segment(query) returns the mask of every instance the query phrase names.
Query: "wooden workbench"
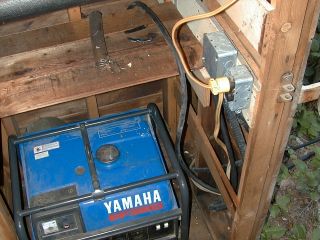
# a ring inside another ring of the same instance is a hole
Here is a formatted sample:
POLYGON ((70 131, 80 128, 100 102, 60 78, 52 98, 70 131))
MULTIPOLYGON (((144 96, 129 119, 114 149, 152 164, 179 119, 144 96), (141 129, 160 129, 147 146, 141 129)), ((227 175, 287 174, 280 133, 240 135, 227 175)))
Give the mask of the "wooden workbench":
MULTIPOLYGON (((36 109, 132 86, 170 77, 177 75, 177 69, 171 53, 158 29, 140 9, 126 10, 124 5, 122 9, 116 4, 110 4, 110 8, 104 14, 104 27, 106 34, 106 40, 109 53, 112 59, 117 62, 121 69, 120 73, 113 73, 109 71, 99 71, 95 66, 89 34, 88 18, 75 21, 13 34, 0 37, 0 66, 2 70, 0 74, 0 118, 36 109), (151 43, 135 43, 128 41, 127 37, 147 36, 149 33, 155 33, 156 37, 151 43), (132 34, 125 34, 124 31, 141 25, 146 25, 146 29, 132 34)), ((201 46, 186 28, 181 34, 182 38, 182 43, 190 60, 191 66, 198 68, 201 64, 201 46)), ((153 10, 158 14, 169 30, 180 16, 173 4, 153 5, 153 10)))

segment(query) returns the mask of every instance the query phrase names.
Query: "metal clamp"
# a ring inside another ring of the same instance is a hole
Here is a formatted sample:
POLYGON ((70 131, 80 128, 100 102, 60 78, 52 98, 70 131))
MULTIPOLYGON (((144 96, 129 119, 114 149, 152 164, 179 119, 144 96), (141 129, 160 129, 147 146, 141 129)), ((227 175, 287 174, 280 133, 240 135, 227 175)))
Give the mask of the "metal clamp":
POLYGON ((295 88, 293 84, 292 85, 292 81, 294 77, 294 76, 292 72, 287 72, 281 77, 282 83, 280 91, 279 98, 278 100, 281 102, 291 102, 293 99, 293 93, 295 92, 295 88))

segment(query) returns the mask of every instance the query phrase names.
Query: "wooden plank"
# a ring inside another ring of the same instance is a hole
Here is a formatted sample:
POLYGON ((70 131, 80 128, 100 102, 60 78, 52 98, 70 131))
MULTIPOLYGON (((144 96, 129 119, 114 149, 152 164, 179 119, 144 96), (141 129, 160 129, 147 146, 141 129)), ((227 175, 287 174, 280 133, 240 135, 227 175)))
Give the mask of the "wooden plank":
POLYGON ((189 239, 192 240, 212 240, 216 239, 211 237, 212 235, 208 230, 207 226, 205 223, 205 216, 202 214, 201 209, 198 205, 198 203, 193 198, 191 205, 192 206, 191 211, 190 228, 189 239))
POLYGON ((299 103, 304 103, 317 100, 320 96, 320 81, 319 83, 315 83, 310 85, 304 86, 302 86, 301 95, 300 93, 299 99, 299 103))
POLYGON ((16 233, 13 220, 2 197, 0 194, 0 239, 10 240, 14 240, 17 239, 16 233))
POLYGON ((293 83, 296 88, 294 95, 294 100, 291 105, 285 105, 282 117, 282 122, 279 128, 278 136, 282 136, 276 138, 275 148, 274 149, 272 158, 274 162, 270 162, 270 167, 278 164, 275 171, 269 171, 264 186, 264 195, 262 195, 263 200, 260 205, 255 226, 255 232, 260 232, 264 219, 269 209, 274 187, 275 186, 280 166, 279 161, 283 159, 283 155, 288 142, 291 128, 295 114, 302 86, 302 81, 305 71, 310 50, 311 43, 314 36, 320 11, 320 2, 316 0, 309 0, 303 23, 301 35, 292 71, 295 77, 293 83))
MULTIPOLYGON (((313 9, 317 9, 315 4, 319 5, 319 2, 304 0, 305 1, 297 0, 276 0, 276 10, 267 17, 262 56, 261 83, 262 83, 260 100, 256 104, 257 112, 253 128, 249 134, 248 147, 241 178, 239 190, 240 204, 235 215, 232 230, 232 239, 255 239, 259 233, 269 205, 271 198, 276 176, 280 167, 286 139, 291 127, 291 122, 287 120, 290 115, 289 109, 295 109, 296 102, 288 103, 280 103, 278 100, 279 89, 281 88, 281 77, 288 72, 295 72, 296 69, 300 69, 305 60, 302 55, 298 55, 297 52, 302 52, 306 54, 307 39, 303 39, 303 28, 310 30, 311 25, 303 25, 304 20, 310 18, 306 14, 307 7, 313 9), (292 28, 287 31, 282 27, 291 23, 292 28)), ((299 95, 299 89, 297 85, 297 79, 299 74, 295 74, 294 84, 299 95)), ((314 17, 315 12, 310 16, 314 17)))
POLYGON ((108 105, 101 107, 100 110, 101 115, 105 115, 107 114, 123 112, 137 108, 140 108, 145 107, 150 103, 156 103, 158 107, 161 110, 163 108, 162 103, 162 94, 163 93, 159 92, 157 93, 145 96, 142 96, 134 99, 130 99, 122 102, 118 102, 108 105))
MULTIPOLYGON (((205 33, 215 32, 219 29, 213 23, 210 18, 197 21, 189 22, 187 25, 190 29, 193 34, 198 40, 202 45, 203 41, 203 37, 205 33)), ((186 17, 203 13, 205 12, 202 2, 199 0, 186 0, 184 1, 175 1, 176 7, 183 17, 186 17)), ((211 93, 209 89, 200 86, 192 81, 189 81, 194 91, 198 97, 202 105, 206 107, 210 105, 210 97, 211 93)), ((205 82, 208 81, 210 76, 204 68, 193 72, 198 78, 205 82)))
POLYGON ((78 5, 77 7, 73 7, 68 9, 67 12, 68 10, 68 17, 70 22, 75 21, 81 20, 81 9, 78 5))
POLYGON ((97 100, 95 96, 90 96, 86 98, 86 104, 89 118, 98 118, 100 114, 99 113, 98 105, 97 104, 97 100))
MULTIPOLYGON (((53 26, 10 35, 2 37, 0 37, 0 43, 1 47, 0 52, 0 57, 9 56, 15 54, 62 44, 88 38, 90 33, 88 19, 83 19, 85 20, 70 22, 53 26)), ((150 25, 153 21, 148 17, 140 12, 136 7, 135 9, 122 11, 112 15, 107 15, 103 17, 104 29, 106 35, 114 32, 124 31, 141 25, 150 25)), ((160 17, 162 21, 166 21, 170 19, 178 19, 180 17, 173 4, 163 4, 154 6, 153 9, 160 17)))
MULTIPOLYGON (((0 74, 0 102, 2 107, 0 110, 0 116, 2 117, 68 101, 122 88, 177 75, 177 70, 174 59, 172 57, 171 52, 160 35, 158 29, 153 25, 140 34, 146 34, 153 31, 157 36, 152 43, 147 44, 131 43, 127 39, 122 33, 111 34, 107 40, 110 55, 122 68, 120 74, 115 74, 103 71, 98 71, 95 67, 89 40, 85 40, 67 44, 30 53, 23 53, 18 55, 2 58, 0 65, 2 65, 4 70, 0 74), (19 99, 24 99, 24 101, 19 101, 19 99)), ((201 53, 199 44, 195 41, 190 32, 181 32, 182 42, 189 60, 190 65, 196 68, 201 64, 201 53)), ((170 30, 175 21, 164 22, 170 30)))
POLYGON ((3 174, 1 183, 2 183, 1 190, 10 209, 12 210, 12 196, 11 186, 10 169, 9 162, 8 141, 8 136, 12 134, 16 134, 15 129, 13 126, 10 118, 6 118, 1 120, 1 134, 2 154, 2 176, 3 174))
POLYGON ((52 117, 56 117, 65 121, 70 122, 79 120, 78 116, 85 116, 87 112, 86 104, 84 98, 79 100, 73 101, 60 104, 27 112, 20 114, 14 116, 18 124, 20 133, 24 133, 26 131, 26 127, 33 122, 34 122, 40 118, 52 117))
POLYGON ((189 113, 188 119, 188 123, 192 132, 193 137, 195 141, 196 146, 199 150, 203 156, 206 161, 208 167, 215 181, 230 212, 233 214, 235 210, 238 205, 238 199, 221 165, 217 156, 214 151, 206 134, 202 127, 200 122, 193 109, 190 108, 189 113))
MULTIPOLYGON (((21 114, 15 115, 15 119, 18 124, 20 133, 24 133, 27 126, 40 118, 52 117, 56 117, 63 120, 67 123, 72 122, 83 120, 88 118, 87 113, 86 99, 82 99, 73 101, 35 110, 26 112, 21 114)), ((150 83, 122 89, 110 92, 96 96, 99 108, 104 109, 108 109, 108 113, 112 113, 112 111, 116 111, 121 108, 120 105, 125 105, 128 107, 127 111, 131 107, 130 102, 133 99, 144 97, 146 97, 146 101, 152 102, 160 98, 155 98, 151 97, 160 92, 161 88, 161 81, 157 81, 150 83), (150 96, 148 101, 147 96, 150 96)), ((104 111, 103 114, 107 114, 104 111)), ((145 105, 141 105, 140 107, 145 105)))
MULTIPOLYGON (((240 52, 241 53, 240 58, 239 60, 242 61, 242 64, 246 63, 250 66, 249 69, 251 69, 256 77, 258 77, 260 73, 260 66, 261 58, 257 51, 251 45, 248 41, 235 25, 230 18, 226 13, 222 13, 218 15, 215 18, 229 37, 233 43, 240 52)), ((211 10, 216 9, 219 5, 216 1, 210 0, 204 0, 205 3, 207 7, 211 10)))
POLYGON ((2 23, 0 29, 0 37, 5 36, 27 31, 48 27, 54 25, 65 23, 69 21, 68 17, 67 10, 60 10, 62 11, 57 11, 52 13, 46 14, 39 16, 13 22, 7 23, 2 23))
MULTIPOLYGON (((230 17, 233 22, 238 28, 238 32, 241 32, 247 38, 249 43, 253 46, 256 51, 259 51, 263 34, 265 20, 267 15, 268 14, 275 9, 270 3, 265 0, 241 0, 236 3, 228 9, 226 10, 226 14, 230 17)), ((221 5, 228 1, 225 0, 217 0, 221 5)))
POLYGON ((177 126, 178 122, 177 115, 177 105, 178 105, 175 93, 176 82, 178 81, 178 77, 174 77, 163 80, 163 96, 164 112, 163 110, 164 115, 164 119, 165 119, 172 139, 175 141, 176 131, 177 126))
POLYGON ((204 217, 204 221, 211 235, 214 240, 226 240, 230 239, 231 229, 232 220, 228 211, 228 210, 221 211, 215 212, 210 212, 210 210, 208 210, 208 205, 213 203, 214 197, 212 197, 208 194, 199 194, 194 197, 196 202, 199 206, 201 212, 204 217))
POLYGON ((152 82, 135 86, 130 87, 113 91, 103 94, 97 96, 97 102, 99 107, 103 107, 107 105, 114 104, 119 102, 123 102, 127 101, 131 99, 139 98, 145 96, 155 94, 160 92, 161 90, 162 84, 161 86, 161 81, 154 81, 156 82, 152 82))
MULTIPOLYGON (((118 12, 124 11, 127 9, 128 5, 132 3, 132 1, 130 0, 106 0, 108 1, 103 1, 86 5, 81 6, 81 11, 84 16, 86 16, 91 12, 96 10, 100 11, 103 15, 114 15, 118 12)), ((143 2, 149 6, 150 7, 157 5, 159 3, 155 0, 144 0, 143 2)))
MULTIPOLYGON (((42 28, 60 24, 69 22, 70 20, 67 10, 62 10, 54 12, 45 14, 39 16, 8 23, 2 23, 0 29, 0 36, 4 36, 13 34, 42 28)), ((97 10, 101 11, 105 15, 113 15, 120 10, 121 11, 125 10, 131 1, 127 0, 107 0, 109 1, 104 1, 87 5, 82 5, 81 9, 84 16, 88 15, 92 11, 97 10)), ((149 6, 153 6, 157 4, 155 0, 143 0, 149 6)))

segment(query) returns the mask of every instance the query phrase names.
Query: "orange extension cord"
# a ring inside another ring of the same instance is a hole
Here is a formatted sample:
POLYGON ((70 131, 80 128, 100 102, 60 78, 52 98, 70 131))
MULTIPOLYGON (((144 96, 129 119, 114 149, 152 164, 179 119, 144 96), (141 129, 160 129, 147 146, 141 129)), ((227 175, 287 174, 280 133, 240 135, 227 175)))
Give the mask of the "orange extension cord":
MULTIPOLYGON (((180 20, 173 26, 172 33, 172 37, 173 43, 187 75, 190 80, 199 85, 212 91, 213 85, 219 79, 209 79, 209 84, 204 83, 195 77, 191 71, 186 60, 181 46, 178 40, 178 34, 181 27, 185 24, 189 22, 203 19, 212 17, 224 11, 231 6, 239 0, 231 0, 217 9, 213 11, 206 13, 198 15, 192 16, 187 17, 180 20)), ((214 138, 217 144, 223 149, 226 154, 228 159, 229 159, 228 153, 227 149, 225 145, 218 137, 220 129, 220 115, 224 92, 220 92, 218 97, 218 101, 217 106, 215 110, 215 121, 214 138)), ((229 161, 226 173, 230 180, 230 159, 229 161)))

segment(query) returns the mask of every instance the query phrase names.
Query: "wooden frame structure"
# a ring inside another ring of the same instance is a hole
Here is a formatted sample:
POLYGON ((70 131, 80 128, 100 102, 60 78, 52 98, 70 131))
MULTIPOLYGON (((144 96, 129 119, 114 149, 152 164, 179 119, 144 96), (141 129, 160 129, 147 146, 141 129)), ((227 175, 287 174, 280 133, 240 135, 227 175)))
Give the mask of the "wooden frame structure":
MULTIPOLYGON (((172 135, 174 137, 179 107, 179 85, 176 78, 177 72, 170 50, 166 46, 162 38, 158 36, 153 43, 142 45, 128 42, 124 31, 140 25, 147 25, 147 29, 138 34, 145 35, 150 31, 157 32, 155 25, 138 10, 123 12, 129 0, 110 0, 90 5, 61 11, 35 18, 7 24, 0 27, 0 42, 3 47, 0 51, 0 65, 3 70, 0 74, 0 110, 4 175, 2 191, 8 206, 11 207, 11 199, 6 140, 8 135, 23 132, 27 124, 37 118, 45 116, 57 116, 69 121, 81 118, 92 118, 112 112, 116 112, 145 105, 149 102, 156 102, 162 110, 172 135), (104 15, 104 22, 110 54, 124 70, 118 75, 108 72, 97 72, 94 65, 88 32, 88 21, 82 17, 94 9, 100 9, 104 15)), ((251 107, 247 113, 251 128, 247 136, 247 148, 238 193, 234 191, 213 149, 210 137, 213 132, 213 107, 205 92, 195 90, 193 94, 197 100, 190 109, 188 119, 188 133, 192 133, 194 147, 210 170, 228 208, 226 213, 209 214, 203 209, 211 235, 216 239, 255 239, 260 232, 267 213, 297 104, 319 98, 319 86, 302 87, 302 81, 311 42, 320 10, 320 0, 241 0, 226 12, 221 14, 209 23, 201 23, 200 28, 203 32, 207 26, 212 24, 218 30, 224 30, 241 53, 239 61, 249 66, 256 79, 251 107), (283 86, 292 84, 295 90, 288 92, 283 86)), ((180 35, 181 40, 192 69, 201 69, 202 46, 193 35, 201 41, 201 35, 196 35, 191 26, 191 31, 184 28, 180 35)), ((184 16, 183 3, 175 0, 176 7, 171 3, 156 4, 153 0, 145 0, 160 16, 169 29, 180 17, 177 8, 184 16)), ((203 3, 197 0, 183 2, 188 6, 196 3, 207 9, 213 9, 226 1, 204 0, 203 3)), ((12 226, 12 221, 2 200, 0 203, 0 221, 12 226)), ((14 230, 8 227, 4 230, 0 227, 0 238, 14 239, 14 230)))

